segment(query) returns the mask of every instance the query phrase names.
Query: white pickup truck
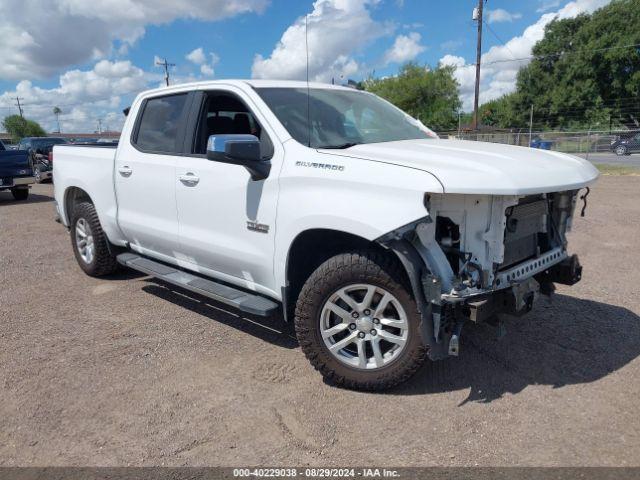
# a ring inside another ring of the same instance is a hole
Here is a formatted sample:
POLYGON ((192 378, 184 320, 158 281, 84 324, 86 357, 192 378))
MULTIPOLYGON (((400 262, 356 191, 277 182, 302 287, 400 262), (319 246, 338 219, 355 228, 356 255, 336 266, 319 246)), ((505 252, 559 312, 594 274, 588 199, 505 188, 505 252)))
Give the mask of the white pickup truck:
POLYGON ((458 354, 461 329, 464 321, 491 322, 500 314, 520 314, 530 310, 537 293, 551 294, 555 283, 572 284, 580 280, 581 268, 576 256, 568 254, 566 237, 581 190, 596 180, 598 172, 590 163, 571 155, 506 145, 441 139, 419 122, 373 94, 338 86, 279 81, 215 81, 150 90, 139 95, 132 104, 117 147, 54 146, 55 197, 60 221, 69 229, 72 247, 80 267, 91 276, 111 275, 120 264, 227 304, 249 314, 264 316, 281 315, 293 321, 301 348, 314 367, 336 384, 367 390, 388 388, 409 378, 427 357, 435 360, 458 354))

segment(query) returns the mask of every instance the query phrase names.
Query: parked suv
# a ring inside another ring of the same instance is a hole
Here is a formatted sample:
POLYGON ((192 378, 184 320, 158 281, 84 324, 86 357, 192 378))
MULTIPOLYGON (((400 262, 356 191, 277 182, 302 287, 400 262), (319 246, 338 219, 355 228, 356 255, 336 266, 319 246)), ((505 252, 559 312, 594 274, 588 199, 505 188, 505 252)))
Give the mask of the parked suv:
POLYGON ((640 152, 640 132, 630 135, 621 135, 611 143, 611 150, 620 156, 627 155, 634 153, 640 152))
POLYGON ((581 279, 581 263, 567 249, 567 236, 580 190, 595 181, 599 172, 586 160, 557 152, 489 143, 440 139, 415 119, 373 94, 344 87, 302 82, 224 80, 163 88, 139 94, 130 110, 117 148, 94 146, 54 146, 56 169, 55 196, 60 221, 69 229, 72 248, 80 268, 90 276, 108 275, 121 264, 257 316, 281 315, 294 323, 298 341, 308 360, 329 380, 348 387, 369 390, 387 388, 408 379, 428 357, 435 360, 459 354, 462 325, 467 321, 488 322, 500 313, 521 314, 530 310, 538 293, 551 294, 555 282, 572 285, 581 279))
POLYGON ((52 179, 53 171, 53 158, 52 153, 54 145, 60 145, 69 143, 65 138, 57 137, 25 137, 18 143, 18 150, 25 150, 29 152, 33 165, 33 170, 36 183, 47 181, 52 179))

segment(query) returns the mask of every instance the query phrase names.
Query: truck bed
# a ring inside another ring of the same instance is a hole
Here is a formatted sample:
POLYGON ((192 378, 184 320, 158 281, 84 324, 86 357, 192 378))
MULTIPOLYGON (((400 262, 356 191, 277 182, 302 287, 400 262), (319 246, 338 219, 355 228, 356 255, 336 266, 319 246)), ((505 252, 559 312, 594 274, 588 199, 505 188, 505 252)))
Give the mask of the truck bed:
POLYGON ((69 226, 71 220, 66 211, 66 200, 64 196, 68 187, 74 187, 83 191, 90 197, 100 215, 100 221, 105 231, 110 237, 115 238, 120 236, 116 221, 117 205, 113 180, 114 164, 117 148, 111 145, 55 145, 53 151, 53 167, 55 195, 59 215, 62 222, 65 226, 69 226))

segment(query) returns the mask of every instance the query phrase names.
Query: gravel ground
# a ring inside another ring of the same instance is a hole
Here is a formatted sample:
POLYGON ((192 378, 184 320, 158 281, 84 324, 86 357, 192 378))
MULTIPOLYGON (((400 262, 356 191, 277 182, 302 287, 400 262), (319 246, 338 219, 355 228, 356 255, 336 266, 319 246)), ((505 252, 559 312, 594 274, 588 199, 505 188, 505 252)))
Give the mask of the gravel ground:
POLYGON ((585 266, 583 281, 573 288, 561 287, 553 300, 541 300, 527 317, 507 321, 507 335, 498 341, 494 329, 469 325, 463 331, 461 357, 426 366, 407 384, 386 394, 368 394, 342 390, 326 384, 307 362, 282 322, 242 318, 201 297, 169 289, 147 277, 129 273, 102 280, 86 277, 76 265, 65 229, 52 221, 51 185, 36 185, 28 202, 14 202, 9 193, 0 194, 0 466, 249 465, 348 466, 509 465, 640 465, 640 418, 636 411, 640 394, 639 252, 640 177, 603 177, 590 194, 587 218, 576 218, 570 244, 585 266))

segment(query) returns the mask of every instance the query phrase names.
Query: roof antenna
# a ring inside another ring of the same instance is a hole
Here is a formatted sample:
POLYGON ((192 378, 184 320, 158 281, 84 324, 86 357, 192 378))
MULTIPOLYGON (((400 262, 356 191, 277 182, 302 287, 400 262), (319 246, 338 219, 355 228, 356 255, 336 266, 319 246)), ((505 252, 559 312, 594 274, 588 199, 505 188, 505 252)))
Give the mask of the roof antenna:
POLYGON ((307 110, 308 132, 308 147, 311 148, 311 133, 312 129, 311 125, 310 104, 310 96, 309 73, 309 59, 308 36, 308 13, 305 17, 305 37, 306 59, 306 72, 307 94, 307 110))

